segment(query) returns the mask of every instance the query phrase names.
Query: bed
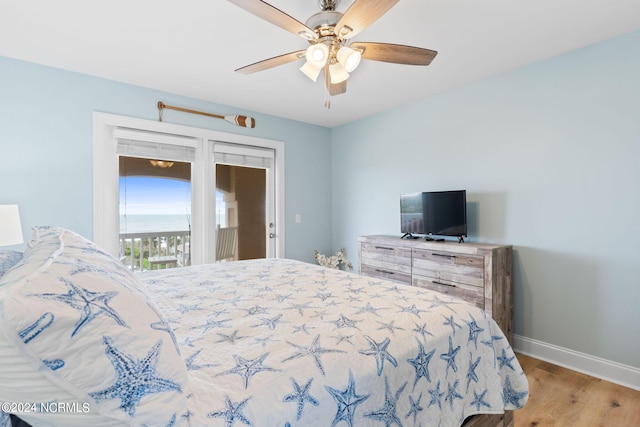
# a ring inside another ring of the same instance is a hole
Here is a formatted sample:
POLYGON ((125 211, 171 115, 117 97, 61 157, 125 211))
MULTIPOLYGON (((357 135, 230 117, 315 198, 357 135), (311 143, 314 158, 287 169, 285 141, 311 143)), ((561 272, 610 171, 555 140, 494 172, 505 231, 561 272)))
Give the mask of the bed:
POLYGON ((495 322, 481 310, 462 301, 434 292, 292 260, 276 259, 231 262, 133 274, 112 257, 76 233, 54 227, 37 229, 22 259, 0 279, 0 356, 12 364, 0 369, 0 402, 55 402, 59 411, 12 411, 32 425, 153 426, 411 426, 510 425, 503 414, 522 407, 528 399, 528 383, 509 344, 495 322))

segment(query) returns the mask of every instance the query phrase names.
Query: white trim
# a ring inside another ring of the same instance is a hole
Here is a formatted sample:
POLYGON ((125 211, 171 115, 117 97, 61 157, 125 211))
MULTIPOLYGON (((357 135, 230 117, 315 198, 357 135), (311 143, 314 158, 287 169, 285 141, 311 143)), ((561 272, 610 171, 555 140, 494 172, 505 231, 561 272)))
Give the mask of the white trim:
POLYGON ((640 391, 640 369, 576 351, 514 334, 513 337, 513 348, 517 352, 569 369, 640 391))
MULTIPOLYGON (((113 233, 108 230, 118 230, 118 158, 116 154, 113 134, 114 128, 130 128, 126 131, 138 130, 171 134, 171 140, 177 142, 181 138, 192 138, 202 141, 216 141, 240 144, 272 149, 275 151, 276 219, 276 228, 277 232, 275 257, 282 258, 285 254, 285 209, 284 142, 275 140, 217 131, 206 129, 98 112, 93 112, 93 195, 93 240, 108 252, 117 255, 118 247, 117 233, 113 233), (106 177, 114 177, 115 183, 107 181, 106 177)), ((197 188, 196 184, 192 190, 205 201, 213 198, 203 198, 212 182, 212 172, 207 173, 211 168, 196 168, 192 172, 202 180, 204 188, 197 188)), ((193 236, 194 247, 201 245, 202 260, 192 259, 193 263, 213 261, 213 251, 208 250, 202 242, 198 242, 199 236, 193 236)), ((209 159, 212 165, 213 155, 206 142, 196 149, 203 151, 196 154, 209 159)), ((204 215, 215 213, 215 205, 202 207, 204 215)), ((204 234, 215 234, 215 225, 209 230, 204 230, 204 234)), ((204 242, 206 236, 201 236, 204 242)))

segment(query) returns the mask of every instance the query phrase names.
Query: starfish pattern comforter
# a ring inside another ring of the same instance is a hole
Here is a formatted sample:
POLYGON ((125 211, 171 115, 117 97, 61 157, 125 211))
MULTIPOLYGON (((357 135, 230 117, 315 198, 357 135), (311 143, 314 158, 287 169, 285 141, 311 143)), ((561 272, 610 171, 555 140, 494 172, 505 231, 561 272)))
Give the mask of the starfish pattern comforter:
POLYGON ((177 423, 198 426, 308 427, 403 426, 460 426, 467 417, 479 413, 500 413, 522 407, 528 398, 527 380, 507 340, 495 322, 483 311, 463 301, 428 290, 291 260, 270 259, 224 263, 142 273, 141 277, 154 301, 168 319, 189 374, 188 404, 177 423))

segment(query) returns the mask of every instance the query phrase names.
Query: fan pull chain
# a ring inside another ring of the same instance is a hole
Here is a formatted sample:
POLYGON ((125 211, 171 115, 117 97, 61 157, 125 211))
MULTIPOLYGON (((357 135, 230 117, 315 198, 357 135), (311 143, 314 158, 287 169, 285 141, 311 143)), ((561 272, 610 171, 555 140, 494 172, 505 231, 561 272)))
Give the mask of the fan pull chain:
POLYGON ((326 109, 330 109, 331 107, 331 96, 327 87, 325 86, 324 90, 325 98, 324 102, 324 106, 326 109))

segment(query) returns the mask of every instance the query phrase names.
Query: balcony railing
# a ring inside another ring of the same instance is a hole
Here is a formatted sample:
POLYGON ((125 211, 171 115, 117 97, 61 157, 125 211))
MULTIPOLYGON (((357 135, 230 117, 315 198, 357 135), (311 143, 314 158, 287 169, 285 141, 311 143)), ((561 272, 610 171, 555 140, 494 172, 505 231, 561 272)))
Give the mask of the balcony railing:
POLYGON ((160 268, 165 268, 169 266, 186 266, 190 265, 190 231, 165 231, 161 232, 129 233, 120 234, 120 260, 133 271, 141 271, 150 270, 155 264, 160 268))

